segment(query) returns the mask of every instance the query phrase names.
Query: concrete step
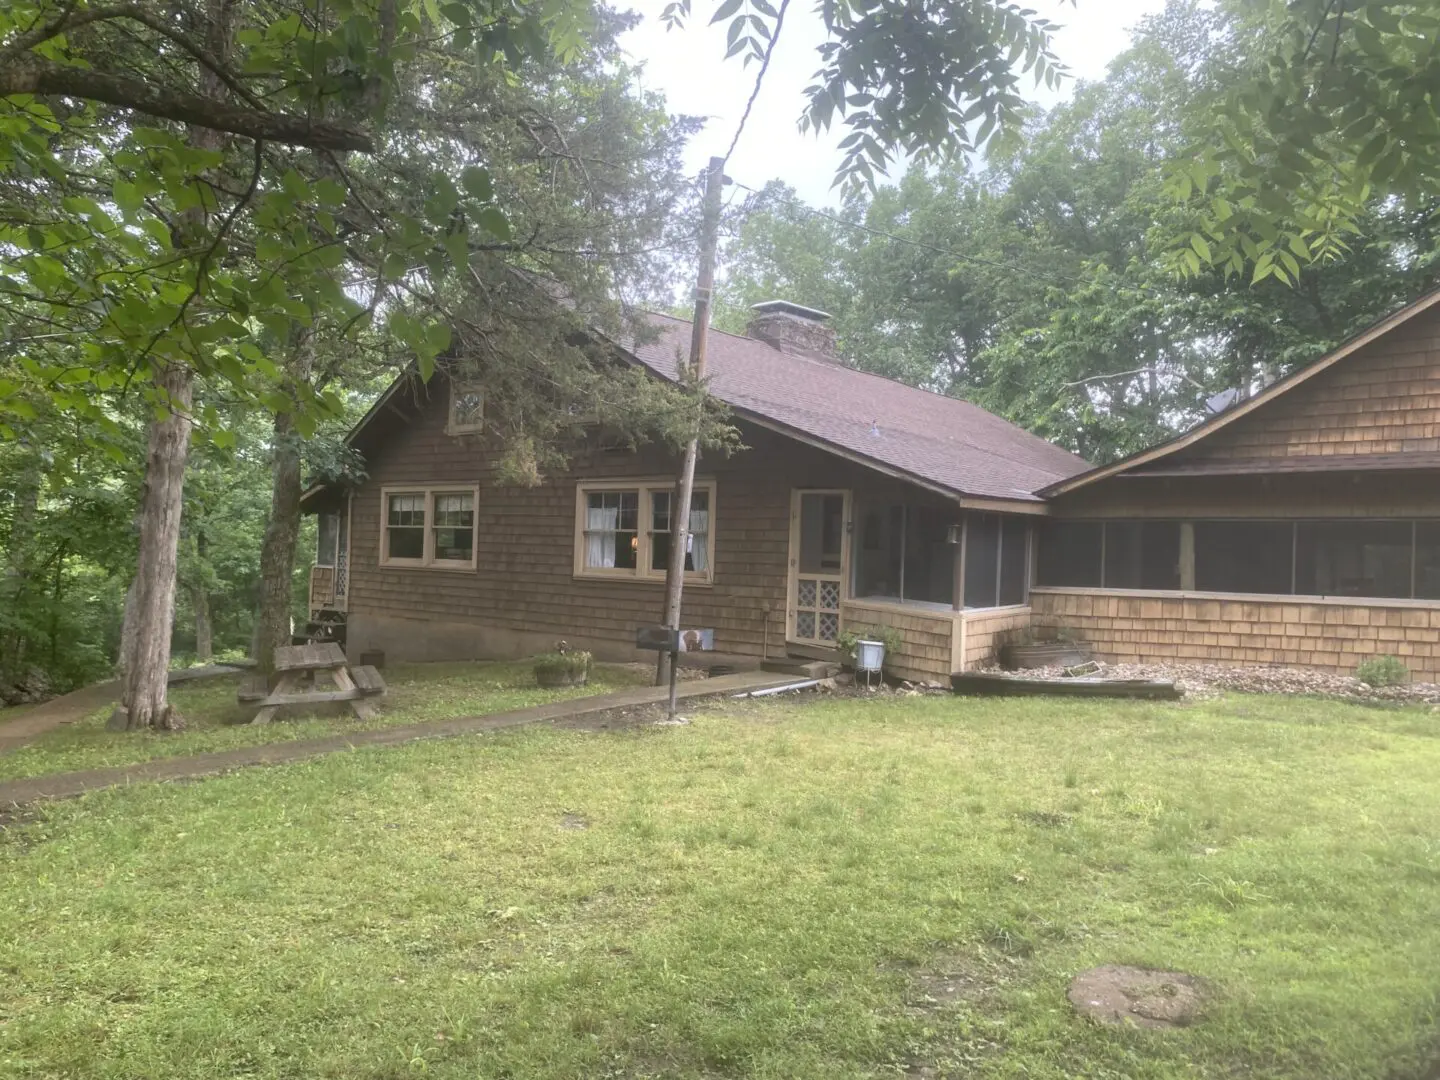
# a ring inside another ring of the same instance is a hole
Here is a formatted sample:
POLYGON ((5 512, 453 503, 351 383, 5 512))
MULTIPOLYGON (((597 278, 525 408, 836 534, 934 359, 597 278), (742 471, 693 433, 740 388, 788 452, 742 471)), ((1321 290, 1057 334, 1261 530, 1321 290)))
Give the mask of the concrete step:
POLYGON ((794 675, 805 678, 822 679, 834 677, 840 670, 840 665, 832 662, 792 658, 766 660, 761 666, 761 670, 781 674, 794 675))

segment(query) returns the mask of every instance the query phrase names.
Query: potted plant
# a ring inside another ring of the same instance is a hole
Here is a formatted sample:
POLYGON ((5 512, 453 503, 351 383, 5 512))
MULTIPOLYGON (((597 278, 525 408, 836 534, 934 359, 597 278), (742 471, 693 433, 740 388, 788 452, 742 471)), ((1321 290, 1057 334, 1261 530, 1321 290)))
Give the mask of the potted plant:
POLYGON ((584 686, 587 682, 592 660, 591 654, 586 651, 566 650, 538 655, 534 660, 533 668, 538 687, 555 688, 584 686))
POLYGON ((891 660, 898 654, 902 646, 902 637, 896 628, 889 626, 856 626, 847 628, 837 637, 836 644, 842 656, 842 661, 846 667, 853 670, 857 667, 857 653, 860 641, 877 642, 883 645, 882 664, 891 660))
POLYGON ((1010 670, 1049 667, 1072 667, 1086 662, 1093 658, 1089 648, 1077 639, 1073 631, 1063 626, 1046 628, 1027 627, 1017 632, 1012 641, 1000 647, 1001 666, 1010 670))

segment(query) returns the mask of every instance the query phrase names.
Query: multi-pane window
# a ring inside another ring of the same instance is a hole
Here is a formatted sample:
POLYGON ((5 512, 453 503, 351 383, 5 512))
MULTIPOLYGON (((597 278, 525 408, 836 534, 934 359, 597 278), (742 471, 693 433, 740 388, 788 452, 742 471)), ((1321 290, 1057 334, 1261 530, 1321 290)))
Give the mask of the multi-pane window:
MULTIPOLYGON (((668 571, 672 548, 672 493, 668 491, 651 491, 650 570, 664 574, 668 571)), ((707 491, 694 490, 692 497, 685 563, 685 572, 705 572, 708 568, 708 552, 710 525, 709 496, 707 491)))
POLYGON ((381 565, 470 569, 476 566, 476 488, 467 489, 425 488, 383 491, 384 527, 381 542, 381 565))
POLYGON ((585 543, 584 568, 590 570, 636 569, 639 541, 638 519, 640 494, 638 490, 589 492, 587 497, 584 533, 585 543))
POLYGON ((478 384, 452 381, 450 385, 450 407, 447 429, 450 434, 460 434, 481 431, 483 426, 484 394, 482 389, 478 384))
POLYGON ((956 548, 949 535, 960 514, 944 506, 875 503, 861 505, 857 518, 858 542, 854 545, 855 595, 865 598, 934 604, 953 606, 956 548))
POLYGON ((425 543, 425 492, 392 494, 387 497, 386 555, 388 560, 423 560, 425 543))
MULTIPOLYGON (((673 517, 673 481, 627 485, 604 482, 579 485, 578 519, 575 572, 579 576, 625 577, 661 581, 667 574, 675 529, 673 517)), ((687 579, 710 581, 713 561, 713 526, 714 484, 698 482, 692 492, 685 565, 687 579)))
POLYGON ((447 493, 434 495, 433 556, 436 561, 449 561, 470 562, 474 553, 474 495, 468 492, 462 493, 447 493))

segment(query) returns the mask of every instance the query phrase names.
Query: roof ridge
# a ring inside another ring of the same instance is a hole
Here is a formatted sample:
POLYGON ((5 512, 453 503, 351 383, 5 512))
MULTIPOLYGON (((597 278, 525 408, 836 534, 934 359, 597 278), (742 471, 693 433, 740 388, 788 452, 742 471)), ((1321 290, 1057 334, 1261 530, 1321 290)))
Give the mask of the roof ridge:
MULTIPOLYGON (((826 360, 801 352, 793 352, 745 334, 737 334, 712 327, 712 332, 723 334, 732 339, 746 342, 772 349, 787 357, 861 375, 912 391, 929 395, 938 400, 957 403, 989 420, 995 421, 1053 448, 1057 452, 1083 462, 1083 458, 965 398, 914 385, 897 378, 883 375, 836 360, 826 360)), ((693 327, 693 319, 687 319, 661 312, 651 312, 646 308, 648 314, 656 315, 674 322, 693 327)), ((978 443, 966 440, 967 444, 996 457, 1000 455, 978 443)))

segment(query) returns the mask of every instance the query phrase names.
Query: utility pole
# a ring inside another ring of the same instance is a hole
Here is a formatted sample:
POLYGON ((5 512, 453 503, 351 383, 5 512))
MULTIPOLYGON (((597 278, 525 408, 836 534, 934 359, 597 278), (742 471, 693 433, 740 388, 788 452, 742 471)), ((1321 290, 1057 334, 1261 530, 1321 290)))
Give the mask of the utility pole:
MULTIPOLYGON (((711 157, 707 168, 700 240, 699 267, 695 298, 690 355, 685 371, 689 381, 702 386, 705 375, 707 342, 711 313, 719 222, 722 205, 724 158, 711 157)), ((698 453, 698 437, 701 418, 696 416, 696 430, 686 448, 678 484, 671 501, 670 527, 672 540, 666 582, 664 625, 674 632, 680 630, 685 561, 691 536, 689 525, 694 477, 698 453)), ((670 656, 668 712, 671 718, 675 716, 678 652, 671 651, 670 656)))

